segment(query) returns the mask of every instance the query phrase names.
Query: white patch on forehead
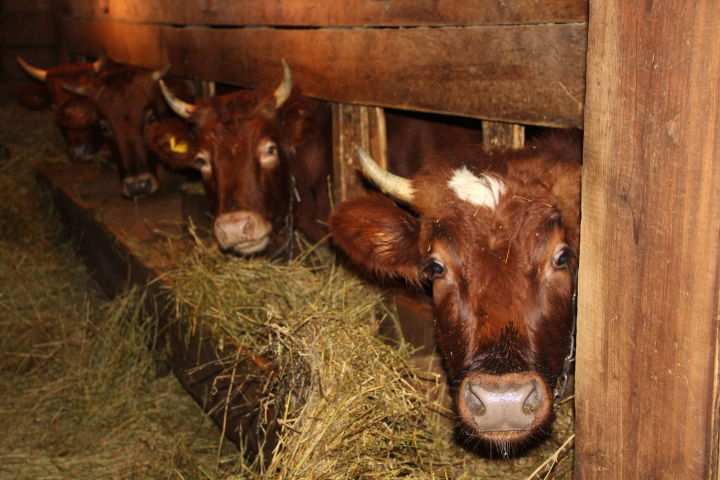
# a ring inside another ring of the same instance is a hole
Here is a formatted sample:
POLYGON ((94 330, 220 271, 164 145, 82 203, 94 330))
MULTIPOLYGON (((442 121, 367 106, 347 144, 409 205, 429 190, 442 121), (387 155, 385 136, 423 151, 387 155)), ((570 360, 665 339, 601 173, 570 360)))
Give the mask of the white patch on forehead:
POLYGON ((487 207, 493 210, 497 207, 501 195, 505 193, 506 187, 502 181, 488 174, 483 174, 478 177, 465 167, 462 168, 455 170, 451 178, 448 183, 448 187, 462 200, 473 204, 477 206, 482 206, 487 207))

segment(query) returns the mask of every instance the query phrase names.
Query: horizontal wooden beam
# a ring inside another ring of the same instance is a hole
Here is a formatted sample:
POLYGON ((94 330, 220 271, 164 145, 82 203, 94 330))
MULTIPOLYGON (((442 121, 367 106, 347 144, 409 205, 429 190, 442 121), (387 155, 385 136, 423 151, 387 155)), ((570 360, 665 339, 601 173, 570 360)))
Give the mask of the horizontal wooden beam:
POLYGON ((546 126, 581 126, 585 81, 586 24, 449 28, 367 29, 184 28, 68 19, 63 20, 63 34, 68 50, 98 54, 102 45, 118 61, 154 68, 170 63, 175 74, 249 87, 274 87, 281 78, 280 59, 285 58, 290 64, 296 81, 307 95, 336 102, 364 104, 546 126))
POLYGON ((501 25, 585 22, 587 18, 587 0, 504 0, 500 1, 470 0, 459 2, 448 0, 425 2, 414 0, 345 0, 341 2, 333 2, 314 0, 266 0, 260 1, 242 0, 227 2, 211 0, 64 0, 62 8, 64 14, 75 18, 119 21, 124 22, 181 25, 251 25, 296 26, 378 26, 501 25))

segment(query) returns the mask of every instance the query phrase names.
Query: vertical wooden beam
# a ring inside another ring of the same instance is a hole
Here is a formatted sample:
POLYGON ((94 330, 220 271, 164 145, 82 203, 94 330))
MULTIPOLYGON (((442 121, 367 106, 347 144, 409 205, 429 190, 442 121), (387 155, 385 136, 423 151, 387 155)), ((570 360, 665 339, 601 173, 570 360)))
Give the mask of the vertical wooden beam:
POLYGON ((380 165, 387 169, 387 154, 384 112, 381 107, 332 103, 333 121, 333 189, 335 202, 342 201, 365 191, 362 179, 357 170, 359 166, 355 149, 356 145, 361 147, 371 154, 380 165))
POLYGON ((482 130, 483 146, 486 151, 495 150, 518 149, 523 148, 525 141, 525 129, 523 125, 509 123, 489 121, 482 121, 482 130))
POLYGON ((582 210, 576 396, 577 423, 576 476, 581 479, 679 479, 718 478, 718 305, 720 234, 720 56, 711 52, 720 52, 720 3, 713 0, 634 2, 615 0, 590 0, 590 10, 582 210))

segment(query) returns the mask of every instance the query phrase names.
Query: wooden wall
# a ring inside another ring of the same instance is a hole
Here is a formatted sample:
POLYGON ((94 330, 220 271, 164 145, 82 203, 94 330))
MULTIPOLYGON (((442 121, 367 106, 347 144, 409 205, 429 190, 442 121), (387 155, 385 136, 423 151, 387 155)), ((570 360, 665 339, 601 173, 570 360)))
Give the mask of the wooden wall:
POLYGON ((0 0, 0 50, 2 54, 2 64, 0 68, 0 79, 8 80, 12 82, 21 82, 26 81, 27 77, 18 66, 15 59, 15 55, 21 55, 29 61, 41 67, 47 67, 57 64, 56 42, 52 0, 0 0))
POLYGON ((718 478, 718 262, 720 247, 720 55, 720 4, 712 0, 636 2, 593 0, 590 11, 585 134, 579 298, 578 351, 576 374, 576 476, 581 479, 701 479, 718 478))
POLYGON ((584 0, 534 2, 530 0, 507 0, 496 4, 480 0, 461 2, 429 2, 422 8, 413 0, 321 2, 302 0, 270 0, 263 2, 172 1, 116 0, 67 0, 62 8, 62 35, 68 51, 97 55, 102 45, 116 60, 156 68, 172 63, 172 73, 250 87, 275 85, 280 77, 280 59, 285 57, 306 94, 337 102, 376 105, 538 125, 582 125, 586 39, 586 4, 584 0))

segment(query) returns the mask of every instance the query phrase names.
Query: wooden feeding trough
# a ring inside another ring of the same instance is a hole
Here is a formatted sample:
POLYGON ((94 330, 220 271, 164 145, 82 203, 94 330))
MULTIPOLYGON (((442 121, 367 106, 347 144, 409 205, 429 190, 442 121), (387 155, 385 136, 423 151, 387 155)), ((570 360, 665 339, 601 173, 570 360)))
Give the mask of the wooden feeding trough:
POLYGON ((213 0, 197 2, 75 1, 62 4, 59 37, 67 54, 98 55, 102 46, 118 61, 154 68, 170 63, 174 74, 249 87, 272 84, 278 76, 280 58, 286 58, 306 94, 336 103, 336 167, 336 193, 352 195, 350 143, 361 143, 381 158, 383 146, 375 119, 388 107, 475 117, 488 122, 486 127, 510 138, 519 125, 584 127, 585 147, 578 330, 576 474, 577 478, 717 478, 719 461, 718 394, 718 251, 720 247, 720 147, 714 127, 719 123, 720 62, 714 54, 720 41, 719 6, 707 0, 689 3, 667 2, 627 4, 617 1, 538 2, 518 0, 451 5, 438 1, 426 6, 402 0, 385 2, 358 0, 324 5, 298 0, 224 4, 213 0))

